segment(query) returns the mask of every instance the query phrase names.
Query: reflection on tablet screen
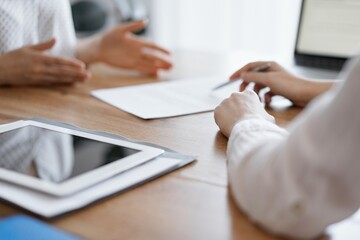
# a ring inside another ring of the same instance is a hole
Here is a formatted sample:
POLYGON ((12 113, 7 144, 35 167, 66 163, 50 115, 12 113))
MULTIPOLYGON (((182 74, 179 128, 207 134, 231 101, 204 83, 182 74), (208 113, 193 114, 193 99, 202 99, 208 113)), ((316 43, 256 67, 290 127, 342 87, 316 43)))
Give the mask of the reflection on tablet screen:
POLYGON ((140 152, 133 149, 76 136, 33 126, 28 126, 3 133, 0 133, 0 167, 13 171, 35 177, 54 183, 59 183, 81 174, 134 154, 140 152))

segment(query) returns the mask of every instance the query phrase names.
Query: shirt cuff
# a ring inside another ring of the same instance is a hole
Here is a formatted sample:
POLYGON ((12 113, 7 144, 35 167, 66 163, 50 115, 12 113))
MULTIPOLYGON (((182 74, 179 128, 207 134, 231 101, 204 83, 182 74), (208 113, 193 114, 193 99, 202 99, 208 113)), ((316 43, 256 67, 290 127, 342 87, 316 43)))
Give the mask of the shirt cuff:
POLYGON ((231 132, 228 143, 227 154, 229 160, 238 162, 248 153, 258 146, 270 140, 277 140, 286 138, 289 134, 288 131, 280 127, 273 123, 261 118, 254 118, 241 121, 234 126, 231 132))

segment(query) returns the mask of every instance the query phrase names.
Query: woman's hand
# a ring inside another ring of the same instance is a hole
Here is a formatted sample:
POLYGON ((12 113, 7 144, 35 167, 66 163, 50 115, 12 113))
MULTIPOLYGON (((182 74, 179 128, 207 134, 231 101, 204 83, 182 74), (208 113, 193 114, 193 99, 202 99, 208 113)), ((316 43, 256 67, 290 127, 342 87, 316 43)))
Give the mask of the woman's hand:
POLYGON ((150 42, 135 36, 133 32, 139 31, 145 27, 147 21, 138 21, 119 26, 104 34, 86 39, 82 41, 78 44, 78 58, 89 64, 96 62, 102 62, 117 67, 127 69, 136 70, 149 75, 156 75, 159 69, 169 70, 173 66, 165 57, 170 54, 168 51, 150 42))
POLYGON ((229 137, 232 130, 235 125, 240 121, 248 119, 257 118, 262 118, 274 122, 274 118, 266 112, 263 106, 255 92, 251 90, 245 90, 244 92, 238 93, 233 93, 229 98, 224 100, 219 106, 217 106, 214 112, 214 116, 216 124, 218 125, 222 133, 227 137, 229 137))
POLYGON ((274 95, 280 95, 285 97, 294 103, 294 105, 302 107, 306 105, 314 98, 329 89, 333 85, 334 81, 313 81, 304 79, 291 74, 278 64, 274 62, 254 62, 248 64, 233 74, 230 78, 231 81, 241 77, 243 81, 240 87, 240 91, 243 91, 252 81, 254 84, 254 91, 258 94, 263 88, 269 87, 270 91, 265 94, 265 103, 269 104, 274 95), (270 67, 264 72, 251 72, 253 69, 266 64, 270 67))
POLYGON ((90 74, 85 70, 85 64, 75 59, 71 59, 63 57, 54 57, 43 52, 52 48, 55 43, 55 39, 46 42, 21 48, 7 53, 0 56, 0 85, 38 85, 61 84, 71 84, 77 82, 82 82, 90 78, 90 74))

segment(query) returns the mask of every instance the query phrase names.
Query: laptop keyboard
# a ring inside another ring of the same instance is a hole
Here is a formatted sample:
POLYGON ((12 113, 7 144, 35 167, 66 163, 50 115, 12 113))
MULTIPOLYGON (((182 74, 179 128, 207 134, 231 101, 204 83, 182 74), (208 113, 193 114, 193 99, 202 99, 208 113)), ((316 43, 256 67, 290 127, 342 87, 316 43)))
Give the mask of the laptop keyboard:
POLYGON ((331 58, 312 56, 306 56, 296 55, 295 59, 296 63, 297 64, 303 66, 318 68, 334 70, 341 70, 346 60, 342 59, 331 58))

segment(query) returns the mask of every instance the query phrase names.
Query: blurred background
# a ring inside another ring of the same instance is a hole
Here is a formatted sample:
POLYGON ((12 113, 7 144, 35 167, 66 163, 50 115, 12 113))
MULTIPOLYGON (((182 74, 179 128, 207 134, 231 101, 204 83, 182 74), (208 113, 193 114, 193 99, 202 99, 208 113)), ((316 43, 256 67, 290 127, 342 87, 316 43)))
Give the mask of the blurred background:
MULTIPOLYGON (((172 72, 170 78, 178 78, 192 76, 217 75, 225 76, 249 61, 260 60, 275 60, 299 73, 313 77, 318 77, 318 71, 308 70, 304 71, 293 64, 294 49, 301 6, 301 0, 175 0, 71 0, 75 27, 79 38, 100 32, 118 24, 145 18, 149 19, 149 25, 145 30, 137 33, 172 51, 175 62, 179 62, 183 66, 178 65, 172 72), (183 59, 194 59, 192 63, 183 59)), ((330 77, 337 76, 331 72, 320 71, 320 77, 330 77)))
MULTIPOLYGON (((149 5, 147 5, 147 1, 139 0, 70 0, 72 11, 75 28, 77 32, 77 36, 80 38, 84 37, 104 31, 112 27, 122 23, 129 22, 146 18, 149 18, 149 5)), ((146 32, 143 31, 138 34, 143 34, 146 32)))
POLYGON ((269 1, 265 0, 179 0, 172 1, 162 0, 152 0, 150 13, 153 21, 151 32, 152 37, 157 41, 170 47, 175 48, 219 52, 231 52, 239 50, 243 50, 260 52, 264 54, 276 54, 280 51, 292 49, 295 42, 296 31, 299 11, 300 11, 300 1, 296 0, 273 0, 269 1))
POLYGON ((269 1, 265 0, 168 0, 71 0, 74 17, 74 21, 80 37, 99 31, 119 23, 146 18, 150 20, 148 30, 144 32, 145 36, 168 48, 212 52, 230 52, 238 50, 256 51, 265 54, 276 54, 280 51, 291 50, 295 42, 295 38, 300 5, 300 0, 273 0, 269 1))

